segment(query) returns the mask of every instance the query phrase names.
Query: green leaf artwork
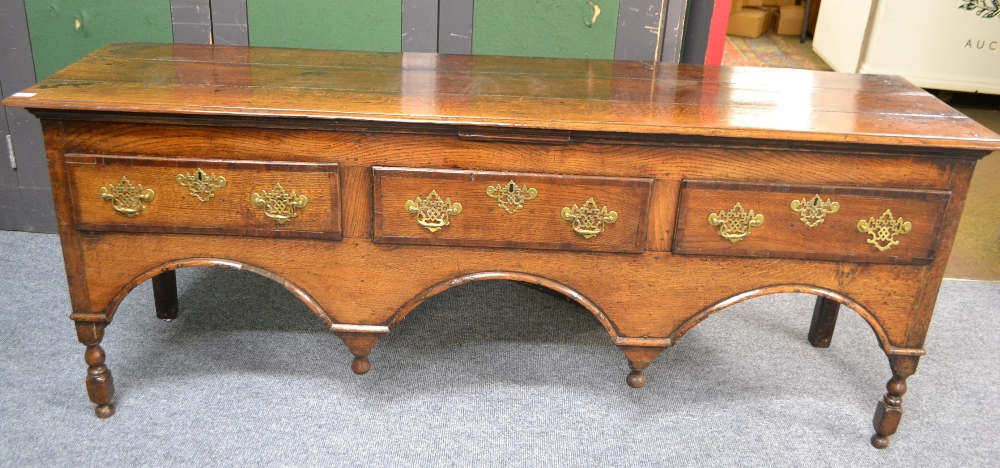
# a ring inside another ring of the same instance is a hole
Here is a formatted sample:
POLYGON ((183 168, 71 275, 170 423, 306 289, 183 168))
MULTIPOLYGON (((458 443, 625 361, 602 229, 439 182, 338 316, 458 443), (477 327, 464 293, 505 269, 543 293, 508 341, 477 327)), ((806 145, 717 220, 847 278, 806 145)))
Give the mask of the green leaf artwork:
POLYGON ((976 15, 982 18, 992 18, 1000 16, 1000 0, 963 0, 962 4, 958 8, 969 11, 975 11, 976 15))

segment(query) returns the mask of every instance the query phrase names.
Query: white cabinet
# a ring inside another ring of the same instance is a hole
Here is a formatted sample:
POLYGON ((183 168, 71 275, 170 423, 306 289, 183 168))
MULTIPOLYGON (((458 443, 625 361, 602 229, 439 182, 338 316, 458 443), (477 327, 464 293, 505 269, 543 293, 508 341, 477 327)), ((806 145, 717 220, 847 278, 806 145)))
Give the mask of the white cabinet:
POLYGON ((994 1, 934 0, 825 0, 821 5, 813 46, 815 51, 836 71, 900 75, 920 87, 958 91, 1000 94, 1000 15, 987 18, 989 12, 977 15, 979 8, 968 10, 959 7, 970 2, 986 8, 993 8, 994 1))

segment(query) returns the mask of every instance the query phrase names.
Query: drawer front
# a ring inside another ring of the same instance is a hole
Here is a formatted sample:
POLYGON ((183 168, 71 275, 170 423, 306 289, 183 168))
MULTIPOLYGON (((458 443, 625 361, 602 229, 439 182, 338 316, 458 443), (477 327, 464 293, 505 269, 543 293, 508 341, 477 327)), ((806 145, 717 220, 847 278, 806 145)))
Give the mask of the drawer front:
POLYGON ((205 160, 179 160, 156 158, 69 154, 65 156, 77 227, 83 230, 144 232, 198 233, 279 237, 341 238, 339 170, 336 164, 315 164, 205 160))
POLYGON ((388 243, 503 247, 618 252, 642 252, 645 240, 646 215, 652 183, 651 179, 568 176, 478 171, 434 170, 374 167, 375 242, 388 243))
POLYGON ((687 180, 682 185, 673 252, 681 254, 696 254, 765 257, 776 257, 878 263, 927 264, 934 258, 941 223, 950 195, 948 191, 934 191, 722 182, 687 180))

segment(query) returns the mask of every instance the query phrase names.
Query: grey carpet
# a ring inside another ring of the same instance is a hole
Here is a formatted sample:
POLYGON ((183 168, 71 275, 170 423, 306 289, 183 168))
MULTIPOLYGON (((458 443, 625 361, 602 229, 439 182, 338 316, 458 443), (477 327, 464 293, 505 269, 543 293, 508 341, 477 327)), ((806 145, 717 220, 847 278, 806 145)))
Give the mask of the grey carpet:
POLYGON ((351 356, 341 342, 281 286, 248 272, 192 268, 179 272, 181 318, 168 324, 155 318, 149 282, 128 296, 103 342, 117 385, 117 414, 107 421, 95 418, 84 389, 84 347, 75 340, 57 236, 0 231, 0 463, 9 466, 245 466, 249 465, 336 466, 993 466, 1000 457, 997 336, 1000 325, 1000 284, 947 281, 942 289, 925 356, 910 383, 902 425, 887 451, 870 448, 871 414, 889 376, 888 364, 868 326, 855 314, 844 310, 830 350, 813 349, 805 340, 814 298, 802 295, 773 295, 734 306, 699 325, 649 368, 647 387, 636 391, 623 384, 628 364, 593 317, 572 302, 510 282, 471 284, 439 295, 418 308, 373 350, 371 373, 358 377, 349 371, 351 356))

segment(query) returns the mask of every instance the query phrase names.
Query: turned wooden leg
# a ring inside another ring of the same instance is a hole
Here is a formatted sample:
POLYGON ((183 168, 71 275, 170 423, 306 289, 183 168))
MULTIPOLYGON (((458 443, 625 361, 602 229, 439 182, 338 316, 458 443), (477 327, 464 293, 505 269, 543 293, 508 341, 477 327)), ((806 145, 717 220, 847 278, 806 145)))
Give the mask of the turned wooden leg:
POLYGON ((642 388, 645 384, 646 378, 643 372, 656 358, 666 347, 625 346, 619 345, 619 347, 625 354, 632 370, 626 379, 626 383, 633 388, 642 388))
POLYGON ((367 356, 384 334, 378 333, 338 332, 334 333, 341 338, 350 351, 355 357, 351 365, 352 371, 359 375, 367 373, 372 368, 367 356))
POLYGON ((818 348, 827 348, 830 346, 840 307, 840 303, 834 300, 818 296, 814 309, 811 325, 808 335, 808 339, 812 346, 818 348))
POLYGON ((85 354, 85 360, 89 367, 86 379, 86 387, 90 400, 97 405, 94 413, 100 418, 107 418, 112 416, 115 410, 111 402, 114 395, 114 385, 112 375, 105 363, 105 353, 100 344, 106 323, 81 322, 77 321, 76 326, 78 340, 87 347, 85 354))
POLYGON ((178 300, 176 282, 176 274, 175 270, 167 270, 153 277, 152 282, 156 314, 158 318, 168 321, 175 319, 178 313, 178 300))
POLYGON ((903 413, 902 404, 902 397, 907 390, 906 379, 915 372, 919 360, 919 356, 889 356, 893 376, 886 385, 887 393, 877 405, 873 421, 875 432, 871 439, 871 445, 881 450, 889 446, 889 437, 896 432, 903 413))

